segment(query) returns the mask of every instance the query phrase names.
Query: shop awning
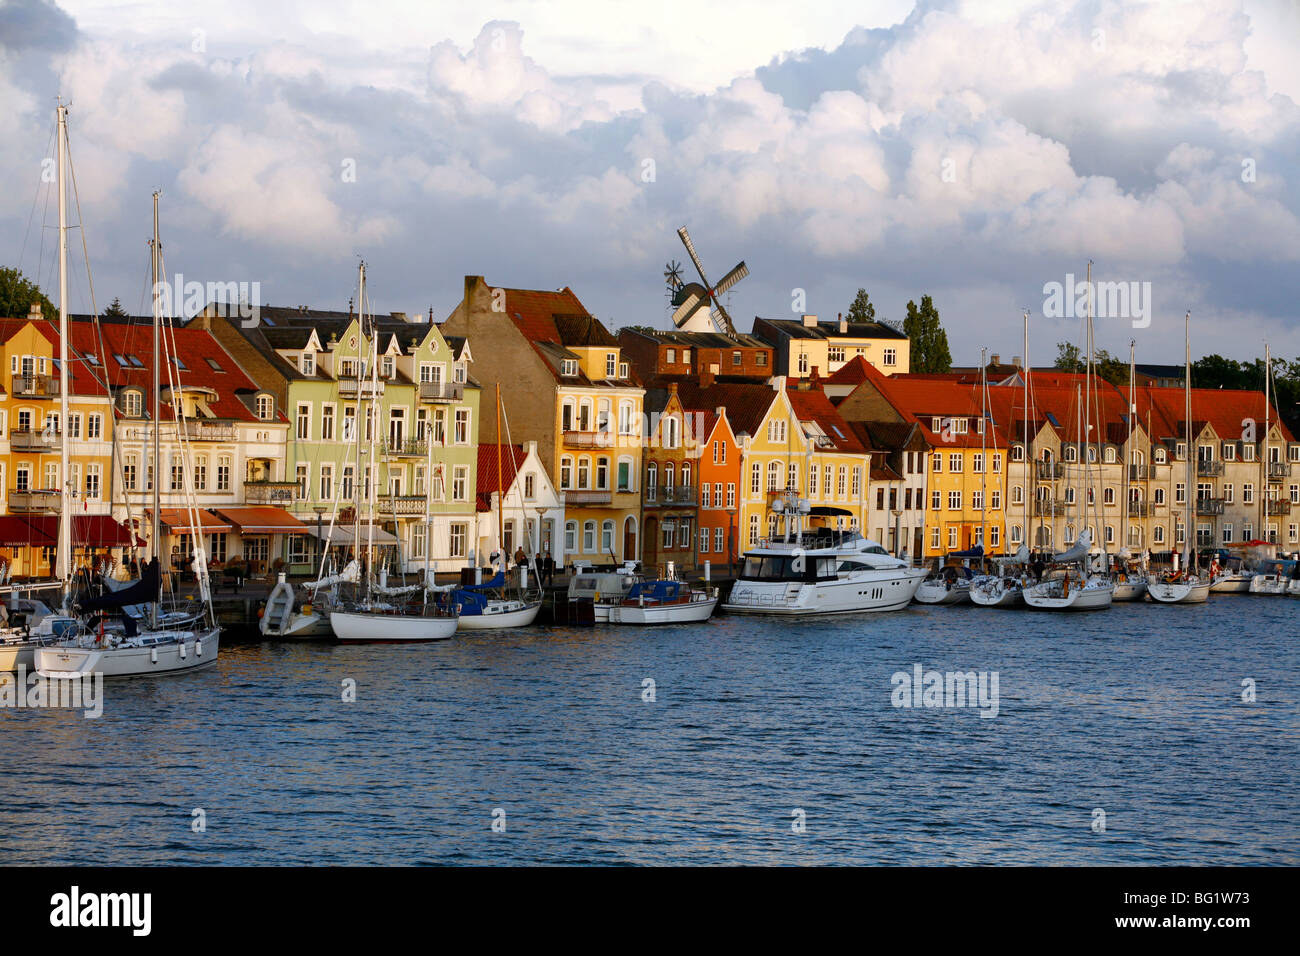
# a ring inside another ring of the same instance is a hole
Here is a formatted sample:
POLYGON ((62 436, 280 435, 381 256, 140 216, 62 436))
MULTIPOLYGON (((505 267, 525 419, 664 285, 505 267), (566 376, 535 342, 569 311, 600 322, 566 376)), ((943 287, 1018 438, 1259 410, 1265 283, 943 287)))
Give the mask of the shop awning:
MULTIPOLYGON (((188 509, 165 509, 160 509, 161 523, 173 534, 187 534, 194 533, 192 526, 192 512, 188 509)), ((197 513, 200 527, 198 533, 203 534, 222 533, 232 531, 231 523, 223 520, 205 509, 198 509, 197 513)), ((146 522, 151 520, 151 513, 146 511, 146 522)))
MULTIPOLYGON (((354 547, 353 527, 349 526, 336 525, 331 531, 327 523, 322 525, 318 535, 315 526, 307 526, 303 529, 309 534, 323 541, 328 540, 328 547, 354 547)), ((373 530, 373 541, 375 545, 393 545, 398 543, 396 536, 376 526, 373 530)), ((362 527, 360 531, 360 541, 362 547, 366 547, 371 537, 368 529, 362 527)))
POLYGON ((39 528, 32 525, 26 517, 10 515, 0 517, 0 547, 33 547, 56 546, 56 539, 39 528))
POLYGON ((222 508, 217 510, 218 516, 238 528, 242 534, 302 534, 307 532, 307 527, 297 518, 282 508, 267 506, 260 507, 222 508))
MULTIPOLYGON (((129 529, 108 515, 73 515, 72 544, 76 547, 86 547, 99 548, 132 546, 132 535, 129 529)), ((23 519, 57 543, 59 520, 58 516, 32 516, 23 519)), ((135 545, 142 548, 145 540, 135 537, 135 545)))

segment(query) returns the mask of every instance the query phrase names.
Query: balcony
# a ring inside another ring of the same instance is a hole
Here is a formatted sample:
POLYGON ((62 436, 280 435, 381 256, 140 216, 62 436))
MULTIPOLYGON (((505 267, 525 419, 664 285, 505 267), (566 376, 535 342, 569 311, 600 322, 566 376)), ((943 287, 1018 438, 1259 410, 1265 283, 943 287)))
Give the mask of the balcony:
POLYGON ((428 444, 426 440, 415 438, 405 438, 396 440, 384 440, 382 447, 382 453, 389 457, 414 457, 421 458, 426 457, 428 450, 428 444))
POLYGON ((1147 501, 1136 501, 1130 500, 1128 503, 1128 515, 1131 517, 1149 517, 1154 513, 1154 509, 1151 503, 1147 501))
POLYGON ((645 489, 644 502, 647 506, 667 506, 677 504, 695 504, 697 489, 693 486, 661 487, 651 486, 645 489))
POLYGON ((377 498, 377 510, 379 515, 398 516, 411 516, 416 515, 423 516, 427 508, 425 495, 382 495, 377 498))
POLYGON ((1267 466, 1268 478, 1271 480, 1280 480, 1291 476, 1291 463, 1287 462, 1269 462, 1267 466))
POLYGON ((1036 499, 1034 503, 1034 514, 1037 516, 1062 516, 1066 514, 1066 503, 1062 501, 1036 499))
POLYGON ((1065 473, 1064 465, 1058 462, 1051 462, 1039 460, 1036 464, 1037 477, 1040 479, 1058 479, 1063 477, 1065 473))
POLYGON ((1144 464, 1141 465, 1133 464, 1129 466, 1129 480, 1133 481, 1154 479, 1156 476, 1155 466, 1144 464))
POLYGON ((1200 477, 1215 477, 1224 475, 1224 463, 1220 460, 1214 460, 1198 459, 1197 466, 1197 475, 1200 477))
POLYGON ((58 514, 61 509, 61 496, 59 490, 13 490, 9 492, 8 503, 9 512, 17 512, 47 514, 58 514))
POLYGON ((47 453, 60 451, 62 447, 62 436, 60 432, 52 430, 47 430, 36 431, 28 429, 16 429, 10 433, 10 445, 12 451, 19 452, 47 453))
POLYGON ((52 375, 31 373, 25 374, 20 373, 11 375, 11 393, 13 397, 54 399, 60 396, 60 380, 52 375))
POLYGON ((463 399, 464 383, 436 382, 420 382, 419 387, 419 400, 423 402, 435 403, 444 402, 455 402, 463 399))
POLYGON ((564 430, 562 438, 563 444, 567 447, 580 449, 603 448, 611 448, 615 445, 614 435, 607 431, 592 431, 564 430))
POLYGON ((1225 499, 1221 498, 1201 497, 1196 500, 1196 514, 1199 516, 1211 516, 1222 515, 1224 511, 1225 499))
POLYGON ((360 383, 354 378, 341 378, 336 381, 340 396, 356 397, 359 392, 362 397, 373 397, 384 394, 385 389, 385 383, 382 379, 376 383, 368 379, 360 383))
POLYGON ((191 441, 233 441, 236 436, 236 430, 233 422, 226 420, 211 420, 188 418, 178 420, 178 434, 191 441))
POLYGON ((563 490, 566 505, 577 506, 588 506, 609 505, 612 500, 612 493, 608 490, 563 490))
POLYGON ((1268 500, 1266 503, 1266 514, 1270 516, 1275 516, 1290 515, 1292 508, 1292 502, 1288 500, 1268 500))
POLYGON ((255 505, 285 505, 293 502, 299 490, 298 482, 285 481, 253 480, 244 482, 244 498, 246 504, 255 505))

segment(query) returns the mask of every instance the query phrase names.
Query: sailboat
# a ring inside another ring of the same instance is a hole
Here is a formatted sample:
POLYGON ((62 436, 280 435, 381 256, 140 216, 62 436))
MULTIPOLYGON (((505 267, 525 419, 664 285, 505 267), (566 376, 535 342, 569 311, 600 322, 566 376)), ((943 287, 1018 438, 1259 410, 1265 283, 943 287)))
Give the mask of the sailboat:
POLYGON ((481 584, 456 587, 451 592, 451 600, 460 606, 459 628, 463 630, 493 630, 527 626, 532 624, 538 615, 542 602, 540 593, 529 594, 527 590, 528 566, 520 566, 521 583, 519 596, 513 597, 506 594, 506 556, 504 544, 504 526, 503 505, 505 493, 502 465, 502 408, 499 383, 496 387, 497 431, 497 514, 499 550, 497 556, 499 567, 491 580, 481 584))
POLYGON ((1140 599, 1145 596, 1147 589, 1145 577, 1139 574, 1130 574, 1128 566, 1133 557, 1128 547, 1128 518, 1134 502, 1130 492, 1133 422, 1136 413, 1135 390, 1135 342, 1130 340, 1130 365, 1128 407, 1126 416, 1128 435, 1125 447, 1129 450, 1127 454, 1130 461, 1124 463, 1124 508, 1121 515, 1121 548, 1117 556, 1118 567, 1114 575, 1113 601, 1131 601, 1140 599))
MULTIPOLYGON (((210 586, 200 536, 194 536, 194 568, 205 612, 188 618, 184 624, 173 625, 160 618, 161 567, 158 556, 161 546, 160 477, 155 480, 150 545, 151 557, 137 582, 118 590, 108 590, 76 605, 77 620, 54 645, 36 648, 33 665, 43 678, 76 679, 95 674, 111 677, 141 676, 192 670, 214 663, 218 657, 220 630, 212 615, 210 586), (149 610, 147 622, 123 610, 142 604, 149 610), (117 622, 106 612, 119 611, 117 622)), ((66 106, 58 105, 60 250, 60 340, 61 414, 66 422, 68 410, 68 347, 64 168, 67 153, 66 106)), ((160 448, 161 416, 160 281, 159 192, 153 194, 154 235, 151 247, 153 286, 153 352, 152 457, 155 477, 162 475, 160 448)), ((70 583, 72 508, 68 485, 67 443, 64 443, 63 478, 57 564, 59 578, 70 583)), ((173 409, 179 430, 181 416, 173 388, 173 409)), ((65 605, 71 604, 70 588, 65 585, 65 605)))
MULTIPOLYGON (((1083 465, 1083 493, 1080 497, 1080 523, 1082 528, 1073 546, 1054 556, 1054 563, 1066 566, 1063 572, 1022 590, 1026 604, 1036 609, 1055 610, 1096 610, 1110 607, 1113 599, 1114 584, 1107 576, 1091 573, 1093 537, 1091 528, 1087 527, 1089 494, 1091 488, 1088 450, 1091 440, 1091 410, 1089 402, 1093 378, 1093 338, 1090 260, 1087 286, 1089 290, 1086 336, 1087 363, 1085 381, 1088 391, 1077 399, 1082 420, 1077 424, 1078 456, 1083 465)), ((1094 498, 1094 518, 1096 506, 1094 498)))
MULTIPOLYGON (((1016 554, 1010 557, 992 559, 998 572, 977 577, 970 587, 970 598, 976 605, 992 607, 1010 607, 1024 603, 1022 591, 1024 583, 1023 574, 1018 576, 1013 569, 1018 566, 1023 568, 1029 558, 1028 548, 1022 543, 1016 554)), ((1025 433, 1028 440, 1028 313, 1024 312, 1024 336, 1025 340, 1024 357, 1025 381, 1024 385, 1025 407, 1025 433)), ((982 402, 986 421, 990 420, 988 414, 988 388, 984 349, 981 355, 981 374, 982 402)), ((1028 497, 1024 496, 1025 523, 1023 527, 1028 528, 1028 497)), ((982 502, 986 497, 983 486, 987 467, 981 475, 982 491, 982 502)), ((1030 454, 1026 459, 1027 467, 1033 458, 1030 454)))
MULTIPOLYGON (((378 398, 378 373, 377 334, 372 315, 369 336, 370 405, 366 408, 369 441, 368 460, 371 464, 365 483, 368 500, 366 511, 366 560, 362 594, 357 601, 339 605, 329 612, 329 622, 336 638, 342 643, 416 643, 448 639, 457 631, 459 609, 454 603, 440 604, 427 602, 427 581, 415 586, 389 588, 385 573, 375 574, 374 521, 379 472, 376 464, 375 421, 378 398), (422 604, 395 603, 395 599, 406 598, 417 591, 425 592, 426 598, 422 604)), ((367 368, 367 363, 358 363, 356 425, 354 429, 358 464, 362 460, 360 423, 365 394, 361 379, 367 368)), ((359 317, 365 331, 365 265, 362 261, 359 274, 359 317)), ((354 510, 356 518, 352 537, 361 546, 361 509, 357 500, 354 510)))
POLYGON ((1148 593, 1151 599, 1160 603, 1203 603, 1207 601, 1212 581, 1196 576, 1193 569, 1192 522, 1193 515, 1192 490, 1195 486, 1193 478, 1193 462, 1195 454, 1192 442, 1190 374, 1190 311, 1185 316, 1185 454, 1187 475, 1186 482, 1186 515, 1184 525, 1184 541, 1183 566, 1180 571, 1162 575, 1151 575, 1148 579, 1148 593))

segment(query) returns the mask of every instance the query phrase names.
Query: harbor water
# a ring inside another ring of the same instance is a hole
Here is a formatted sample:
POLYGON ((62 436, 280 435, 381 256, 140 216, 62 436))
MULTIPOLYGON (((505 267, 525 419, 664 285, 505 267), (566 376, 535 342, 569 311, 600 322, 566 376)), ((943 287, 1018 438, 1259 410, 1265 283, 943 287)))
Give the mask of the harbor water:
POLYGON ((1216 594, 1201 606, 1117 605, 1109 611, 1069 614, 961 607, 913 608, 899 613, 797 621, 719 615, 705 625, 668 628, 543 628, 459 635, 445 643, 403 647, 272 643, 226 644, 215 667, 174 677, 106 682, 102 716, 90 720, 75 710, 0 709, 0 859, 7 864, 1300 864, 1300 665, 1295 600, 1216 594), (996 674, 996 706, 899 706, 899 681, 920 669, 996 674))

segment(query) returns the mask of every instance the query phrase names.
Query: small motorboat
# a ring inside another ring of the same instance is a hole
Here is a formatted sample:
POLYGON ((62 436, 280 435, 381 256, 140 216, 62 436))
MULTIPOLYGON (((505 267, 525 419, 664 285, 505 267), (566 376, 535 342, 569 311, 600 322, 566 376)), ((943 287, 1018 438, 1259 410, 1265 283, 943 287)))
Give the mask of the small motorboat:
POLYGON ((685 582, 677 580, 653 580, 636 582, 620 603, 609 608, 609 624, 674 624, 707 621, 719 602, 716 589, 695 589, 685 582))

